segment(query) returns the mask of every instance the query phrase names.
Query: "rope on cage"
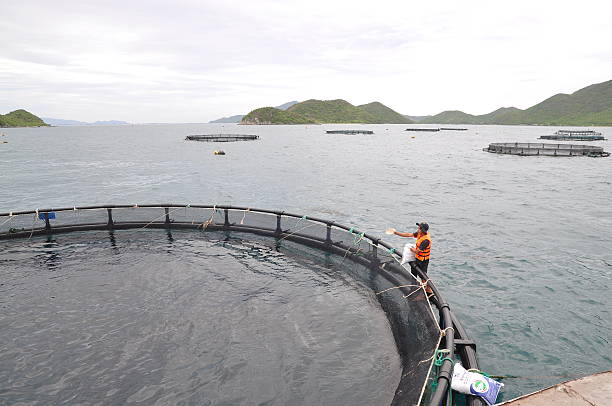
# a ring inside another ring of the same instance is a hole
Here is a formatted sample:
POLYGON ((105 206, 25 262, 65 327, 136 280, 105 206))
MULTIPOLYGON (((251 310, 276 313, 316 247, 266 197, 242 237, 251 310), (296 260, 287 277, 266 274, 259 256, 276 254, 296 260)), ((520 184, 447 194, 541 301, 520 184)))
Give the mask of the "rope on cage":
MULTIPOLYGON (((196 224, 196 221, 197 214, 194 209, 194 211, 191 222, 192 225, 196 224)), ((190 205, 188 205, 184 208, 185 210, 185 217, 187 214, 187 209, 190 208, 190 205)), ((214 209, 213 211, 213 216, 214 214, 214 209)), ((200 224, 199 221, 197 224, 200 224)))
MULTIPOLYGON (((439 369, 445 361, 450 361, 454 365, 455 361, 451 358, 444 355, 449 353, 451 351, 447 349, 437 349, 432 358, 428 359, 429 360, 433 359, 433 365, 437 376, 439 372, 439 369)), ((436 389, 438 385, 437 379, 434 379, 431 384, 432 390, 436 389)), ((450 384, 449 386, 449 392, 450 390, 450 384)))
POLYGON ((206 221, 201 224, 202 230, 205 230, 209 225, 213 223, 214 215, 216 214, 217 208, 216 210, 216 205, 214 205, 212 211, 210 218, 206 221))
POLYGON ((39 209, 36 209, 35 213, 31 227, 31 232, 28 238, 29 239, 31 239, 33 235, 34 231, 34 227, 37 219, 39 215, 39 209))
POLYGON ((386 292, 391 290, 398 289, 406 287, 421 287, 421 285, 419 284, 404 284, 406 285, 393 286, 395 287, 388 288, 378 292, 375 292, 376 295, 378 295, 386 292))
MULTIPOLYGON (((144 225, 141 229, 147 228, 150 225, 156 221, 165 217, 166 216, 166 212, 158 217, 155 218, 149 222, 144 225)), ((170 215, 170 214, 175 212, 178 210, 182 209, 182 207, 180 207, 169 211, 168 212, 167 214, 170 215)))
POLYGON ((452 330, 454 334, 455 329, 453 328, 455 327, 450 326, 448 327, 440 330, 441 334, 442 337, 446 336, 447 332, 447 330, 452 330))
POLYGON ((244 211, 243 216, 239 224, 242 225, 244 224, 244 222, 247 212, 251 211, 250 210, 250 208, 248 208, 244 211))
MULTIPOLYGON (((362 233, 356 234, 353 238, 353 246, 356 246, 357 248, 353 254, 353 255, 357 255, 361 250, 360 246, 359 245, 364 238, 365 234, 363 231, 362 233)), ((340 263, 340 265, 342 265, 346 259, 351 250, 352 246, 349 246, 346 250, 340 263)), ((348 231, 349 233, 354 234, 354 229, 352 226, 348 231)))
POLYGON ((12 216, 12 212, 10 212, 9 215, 6 220, 1 223, 0 222, 0 226, 2 226, 8 222, 12 220, 13 214, 12 216))
POLYGON ((406 299, 418 292, 422 289, 425 295, 426 295, 426 291, 425 289, 427 285, 427 282, 425 281, 420 283, 419 287, 409 294, 408 295, 404 295, 403 298, 406 299))
MULTIPOLYGON (((303 230, 314 226, 315 224, 316 223, 312 223, 289 233, 278 239, 281 241, 303 230)), ((295 223, 294 227, 297 227, 298 223, 299 225, 302 220, 308 220, 308 219, 306 215, 304 215, 295 223)))
POLYGON ((417 365, 434 360, 441 354, 449 354, 451 350, 447 349, 436 349, 436 350, 432 356, 426 359, 419 361, 417 365))

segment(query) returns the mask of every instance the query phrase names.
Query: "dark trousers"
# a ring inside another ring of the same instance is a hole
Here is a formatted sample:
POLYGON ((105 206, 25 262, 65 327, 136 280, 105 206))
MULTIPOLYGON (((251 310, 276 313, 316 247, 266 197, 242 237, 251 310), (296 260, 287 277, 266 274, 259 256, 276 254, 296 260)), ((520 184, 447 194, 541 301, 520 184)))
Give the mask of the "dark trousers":
POLYGON ((426 274, 428 269, 429 259, 428 259, 424 261, 417 260, 411 261, 409 263, 411 267, 411 273, 416 277, 418 277, 418 273, 416 272, 415 267, 418 266, 418 268, 426 274))

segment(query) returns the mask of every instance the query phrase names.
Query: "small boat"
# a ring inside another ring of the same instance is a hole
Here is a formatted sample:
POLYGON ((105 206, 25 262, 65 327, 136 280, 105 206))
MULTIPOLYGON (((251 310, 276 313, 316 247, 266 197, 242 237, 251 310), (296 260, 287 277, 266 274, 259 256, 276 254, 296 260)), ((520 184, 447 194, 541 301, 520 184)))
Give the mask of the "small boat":
POLYGON ((222 150, 216 150, 212 152, 214 153, 212 154, 217 155, 225 155, 226 153, 222 150))

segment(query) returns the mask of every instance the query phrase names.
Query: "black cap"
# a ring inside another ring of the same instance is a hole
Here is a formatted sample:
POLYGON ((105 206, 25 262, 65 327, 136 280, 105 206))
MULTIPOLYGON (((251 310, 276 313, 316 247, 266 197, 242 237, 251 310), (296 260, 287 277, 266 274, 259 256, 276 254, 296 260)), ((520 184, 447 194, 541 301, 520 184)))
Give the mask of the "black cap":
POLYGON ((420 222, 422 223, 416 223, 416 224, 422 232, 427 233, 429 228, 429 227, 428 223, 424 222, 420 222))

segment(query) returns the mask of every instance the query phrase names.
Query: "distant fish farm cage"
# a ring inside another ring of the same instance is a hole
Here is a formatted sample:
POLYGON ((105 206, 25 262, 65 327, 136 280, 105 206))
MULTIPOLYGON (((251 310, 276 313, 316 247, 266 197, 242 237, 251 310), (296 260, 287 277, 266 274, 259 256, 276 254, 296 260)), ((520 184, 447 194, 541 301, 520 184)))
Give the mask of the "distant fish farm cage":
POLYGON ((466 128, 440 128, 441 131, 465 131, 468 129, 466 128))
POLYGON ((425 132, 439 132, 440 130, 440 128, 408 128, 405 131, 425 132))
POLYGON ((558 130, 552 135, 548 135, 540 136, 539 139, 556 140, 570 140, 587 141, 606 140, 600 132, 596 132, 591 130, 558 130))
POLYGON ((558 144, 536 143, 491 143, 488 147, 483 149, 483 151, 500 154, 506 154, 526 156, 537 156, 541 155, 548 156, 578 156, 601 157, 608 157, 610 153, 603 151, 602 147, 572 144, 558 144))
POLYGON ((539 139, 552 140, 565 141, 563 140, 572 141, 594 141, 607 140, 601 135, 545 135, 539 137, 539 139))
POLYGON ((364 134, 374 134, 374 132, 370 130, 327 130, 326 133, 329 134, 343 134, 347 135, 364 134))
POLYGON ((555 135, 567 135, 574 136, 578 135, 595 136, 601 136, 602 134, 603 133, 592 131, 594 130, 559 130, 555 132, 555 135))
POLYGON ((260 137, 256 135, 229 134, 210 134, 208 135, 190 135, 185 138, 185 140, 193 141, 212 142, 226 142, 247 141, 256 140, 260 137))

